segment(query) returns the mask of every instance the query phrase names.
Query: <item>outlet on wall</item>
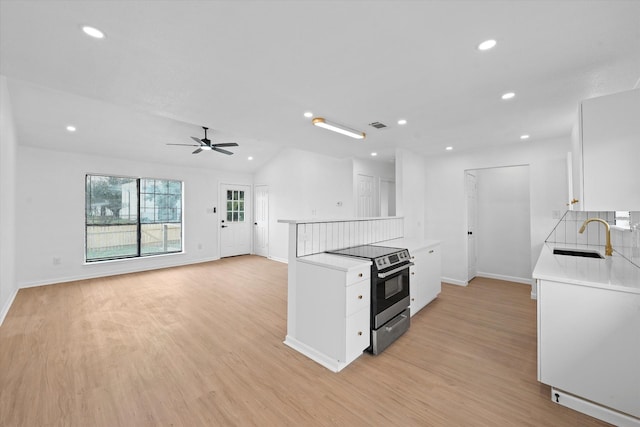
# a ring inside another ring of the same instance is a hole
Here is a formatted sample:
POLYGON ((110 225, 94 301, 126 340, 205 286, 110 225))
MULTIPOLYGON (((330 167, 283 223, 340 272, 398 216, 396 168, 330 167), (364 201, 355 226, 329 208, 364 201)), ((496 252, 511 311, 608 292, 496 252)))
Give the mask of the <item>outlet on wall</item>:
POLYGON ((61 263, 61 258, 57 257, 53 257, 52 261, 53 265, 60 265, 61 263))

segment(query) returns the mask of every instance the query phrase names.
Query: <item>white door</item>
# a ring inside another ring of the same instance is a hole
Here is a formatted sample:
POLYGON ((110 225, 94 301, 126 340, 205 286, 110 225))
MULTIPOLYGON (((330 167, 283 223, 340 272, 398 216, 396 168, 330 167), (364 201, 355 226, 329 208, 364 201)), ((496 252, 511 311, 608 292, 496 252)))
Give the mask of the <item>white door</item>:
POLYGON ((265 185, 255 186, 254 195, 255 205, 254 226, 254 253, 261 256, 268 257, 268 247, 269 243, 268 228, 268 215, 269 197, 268 186, 265 185))
POLYGON ((476 176, 471 173, 467 172, 466 177, 467 211, 468 209, 467 234, 468 243, 467 247, 468 251, 468 282, 476 276, 477 272, 476 228, 477 222, 477 187, 476 176))
POLYGON ((357 175, 357 187, 358 191, 357 198, 358 202, 357 207, 357 217, 375 217, 374 208, 374 202, 373 198, 374 190, 374 179, 372 176, 362 175, 357 175))
POLYGON ((242 185, 221 184, 220 188, 221 190, 220 243, 220 257, 226 257, 245 254, 249 254, 251 250, 251 231, 250 187, 242 185))

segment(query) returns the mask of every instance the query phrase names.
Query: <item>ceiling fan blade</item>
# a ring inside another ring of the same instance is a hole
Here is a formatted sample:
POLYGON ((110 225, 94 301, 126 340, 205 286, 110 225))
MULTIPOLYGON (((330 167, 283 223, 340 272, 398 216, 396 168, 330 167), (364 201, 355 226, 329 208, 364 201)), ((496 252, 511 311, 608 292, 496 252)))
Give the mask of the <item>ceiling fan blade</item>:
POLYGON ((202 148, 198 147, 200 148, 197 148, 194 152, 193 150, 192 154, 197 154, 201 152, 202 150, 203 152, 202 148))
POLYGON ((231 152, 223 149, 217 148, 215 145, 214 147, 213 145, 212 150, 225 154, 230 155, 235 154, 231 152))
POLYGON ((234 142, 230 143, 222 143, 212 144, 213 147, 225 147, 238 146, 238 144, 234 142))
POLYGON ((195 137, 190 137, 200 145, 203 145, 203 142, 199 139, 195 137))
POLYGON ((190 144, 178 144, 172 143, 168 143, 165 145, 169 145, 184 146, 188 146, 197 147, 200 145, 190 144))

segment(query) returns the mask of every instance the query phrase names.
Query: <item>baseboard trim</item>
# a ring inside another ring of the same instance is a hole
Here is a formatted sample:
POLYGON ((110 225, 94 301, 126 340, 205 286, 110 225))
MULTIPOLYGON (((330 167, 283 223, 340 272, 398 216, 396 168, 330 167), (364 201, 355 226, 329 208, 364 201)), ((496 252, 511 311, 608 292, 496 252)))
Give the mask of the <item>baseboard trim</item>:
POLYGON ((593 402, 581 398, 552 387, 551 390, 551 399, 553 402, 585 414, 614 425, 622 427, 640 427, 640 419, 628 415, 608 408, 593 402))
POLYGON ((18 289, 15 289, 9 297, 5 304, 2 308, 2 311, 0 311, 0 325, 1 327, 13 303, 18 292, 18 289))
POLYGON ((468 284, 468 282, 466 281, 462 281, 455 279, 447 277, 441 277, 441 282, 455 285, 462 286, 467 286, 468 284))
POLYGON ((511 276, 496 274, 485 272, 478 272, 476 277, 481 277, 512 282, 525 284, 530 286, 532 278, 523 278, 519 277, 511 276))
POLYGON ((172 263, 169 265, 142 267, 144 268, 130 268, 118 269, 117 271, 83 274, 79 275, 56 278, 55 281, 47 280, 28 282, 19 284, 19 289, 23 289, 35 287, 52 285, 70 282, 90 279, 103 277, 107 277, 125 274, 148 271, 157 270, 207 262, 215 261, 221 259, 218 257, 216 258, 211 258, 187 261, 185 262, 172 263))
POLYGON ((269 256, 268 259, 279 262, 283 263, 288 264, 288 259, 284 258, 269 256))

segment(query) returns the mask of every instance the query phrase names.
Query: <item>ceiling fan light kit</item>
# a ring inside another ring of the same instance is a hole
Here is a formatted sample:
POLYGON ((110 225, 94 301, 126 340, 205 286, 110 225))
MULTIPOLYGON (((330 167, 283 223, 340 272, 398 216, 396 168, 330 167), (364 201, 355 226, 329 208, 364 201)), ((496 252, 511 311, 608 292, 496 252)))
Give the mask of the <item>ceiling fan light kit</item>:
POLYGON ((228 155, 232 155, 233 153, 219 147, 227 147, 238 146, 238 144, 234 142, 230 143, 222 143, 212 144, 211 140, 207 139, 207 132, 208 128, 203 126, 205 136, 202 140, 196 137, 190 137, 198 144, 166 144, 169 145, 174 145, 198 147, 191 154, 197 154, 203 151, 214 151, 228 155))
POLYGON ((312 119, 312 124, 316 126, 336 132, 356 139, 363 139, 367 136, 365 133, 333 122, 328 121, 321 117, 317 117, 312 119))

